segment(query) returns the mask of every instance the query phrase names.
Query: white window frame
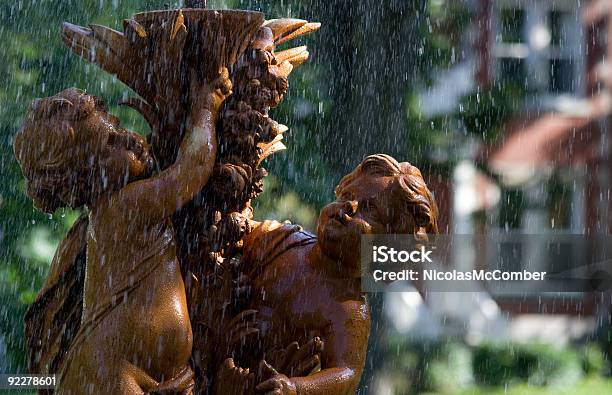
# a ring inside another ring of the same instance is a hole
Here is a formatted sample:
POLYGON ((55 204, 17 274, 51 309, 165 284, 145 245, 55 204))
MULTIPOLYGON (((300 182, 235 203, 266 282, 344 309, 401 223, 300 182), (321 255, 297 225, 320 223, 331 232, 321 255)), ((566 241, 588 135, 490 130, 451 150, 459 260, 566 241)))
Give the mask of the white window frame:
POLYGON ((562 96, 585 97, 585 59, 586 55, 584 35, 584 30, 580 21, 580 16, 582 12, 582 1, 578 0, 495 0, 491 12, 491 40, 490 45, 494 78, 499 78, 501 71, 501 58, 514 57, 524 59, 526 77, 529 88, 536 92, 544 104, 551 104, 562 96), (568 18, 565 28, 569 30, 566 36, 568 41, 561 49, 552 47, 552 42, 543 49, 536 48, 533 43, 529 41, 529 32, 541 25, 550 26, 548 19, 550 11, 558 11, 576 14, 577 18, 568 18), (567 92, 553 92, 549 90, 549 77, 550 79, 549 61, 555 58, 567 58, 573 60, 573 66, 574 90, 567 92), (524 30, 522 34, 524 39, 524 43, 502 43, 501 38, 501 25, 500 21, 501 11, 508 8, 513 8, 523 10, 525 14, 524 30))

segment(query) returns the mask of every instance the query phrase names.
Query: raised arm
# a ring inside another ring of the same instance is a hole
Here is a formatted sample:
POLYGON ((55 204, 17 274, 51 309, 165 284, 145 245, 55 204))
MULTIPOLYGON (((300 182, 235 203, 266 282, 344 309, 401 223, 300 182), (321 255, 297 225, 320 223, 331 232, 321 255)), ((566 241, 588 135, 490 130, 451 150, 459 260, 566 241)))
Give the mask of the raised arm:
MULTIPOLYGON (((154 177, 129 184, 111 197, 109 208, 116 207, 122 212, 134 210, 135 214, 129 219, 151 223, 158 222, 174 213, 187 203, 205 186, 211 175, 216 158, 217 146, 215 126, 220 108, 224 100, 232 91, 227 69, 224 68, 217 79, 209 83, 199 84, 195 82, 191 85, 190 93, 192 106, 188 120, 185 134, 179 150, 177 161, 172 165, 154 177)), ((197 81, 196 77, 191 81, 197 81)))

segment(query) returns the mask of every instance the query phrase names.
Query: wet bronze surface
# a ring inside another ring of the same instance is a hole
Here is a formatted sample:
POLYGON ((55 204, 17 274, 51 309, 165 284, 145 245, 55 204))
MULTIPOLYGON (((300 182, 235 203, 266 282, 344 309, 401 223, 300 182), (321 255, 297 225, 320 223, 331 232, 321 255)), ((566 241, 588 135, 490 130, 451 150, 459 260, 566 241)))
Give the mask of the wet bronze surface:
POLYGON ((295 19, 265 20, 260 12, 193 9, 144 12, 124 21, 123 33, 96 24, 86 28, 69 24, 62 26, 62 38, 72 51, 114 75, 140 95, 125 102, 142 114, 153 130, 147 140, 122 128, 100 99, 73 88, 33 103, 13 146, 27 184, 27 192, 38 208, 49 213, 60 207, 83 208, 83 214, 57 249, 48 278, 25 318, 30 370, 34 373, 59 373, 59 393, 219 393, 345 394, 355 392, 364 365, 370 321, 366 297, 360 291, 358 240, 363 233, 410 233, 419 238, 436 231, 437 208, 417 168, 384 155, 370 156, 341 181, 336 191, 337 199, 321 210, 316 237, 292 225, 252 221, 251 201, 261 193, 266 172, 260 165, 266 157, 284 148, 281 137, 287 128, 268 117, 268 111, 278 105, 288 88, 288 75, 309 57, 305 46, 275 52, 279 44, 318 29, 319 24, 295 19))

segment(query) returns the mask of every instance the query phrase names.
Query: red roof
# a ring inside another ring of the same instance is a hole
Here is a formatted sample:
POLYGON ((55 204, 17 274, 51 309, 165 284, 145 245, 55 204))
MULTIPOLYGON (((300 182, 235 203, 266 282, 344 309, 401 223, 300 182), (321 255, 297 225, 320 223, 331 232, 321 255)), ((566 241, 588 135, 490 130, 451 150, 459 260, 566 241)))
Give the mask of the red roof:
POLYGON ((519 184, 528 180, 540 171, 560 166, 582 164, 596 157, 596 147, 592 124, 596 120, 607 113, 608 99, 602 96, 598 96, 589 101, 587 110, 583 116, 572 116, 556 113, 548 113, 534 119, 524 118, 516 119, 509 123, 506 128, 504 141, 496 147, 484 153, 481 158, 493 172, 499 174, 506 184, 519 184))

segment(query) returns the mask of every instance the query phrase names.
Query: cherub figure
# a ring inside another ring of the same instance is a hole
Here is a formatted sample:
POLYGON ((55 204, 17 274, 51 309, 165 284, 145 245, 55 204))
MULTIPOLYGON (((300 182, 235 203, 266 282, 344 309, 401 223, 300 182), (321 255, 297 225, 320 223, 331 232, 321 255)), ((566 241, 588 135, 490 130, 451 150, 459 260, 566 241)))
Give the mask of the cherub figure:
POLYGON ((254 224, 255 228, 244 240, 243 267, 252 282, 253 294, 249 308, 258 311, 258 340, 235 351, 235 360, 226 360, 219 369, 218 379, 227 382, 243 381, 243 389, 269 394, 350 394, 356 391, 364 365, 370 326, 370 314, 366 299, 360 288, 360 235, 365 234, 386 234, 393 233, 412 234, 421 241, 430 233, 437 233, 437 206, 418 169, 406 162, 400 164, 390 156, 380 154, 367 157, 355 170, 343 178, 336 189, 336 201, 329 204, 320 212, 316 237, 303 231, 297 226, 268 221, 254 224), (316 344, 301 357, 306 361, 316 360, 320 369, 310 374, 305 370, 291 372, 284 370, 275 355, 291 342, 296 340, 299 344, 312 343, 316 344), (254 356, 252 346, 261 343, 261 352, 254 356))
POLYGON ((215 124, 221 105, 232 89, 227 70, 223 69, 218 78, 209 83, 201 83, 198 78, 191 78, 189 95, 192 107, 176 163, 153 177, 153 159, 143 138, 122 128, 117 118, 108 113, 103 101, 76 89, 68 89, 54 96, 34 101, 21 128, 15 137, 14 151, 26 180, 27 192, 38 209, 50 213, 60 207, 84 207, 88 216, 86 263, 82 318, 80 328, 59 370, 58 394, 192 393, 193 375, 188 366, 192 345, 192 332, 187 310, 185 291, 175 247, 175 237, 169 218, 203 188, 211 174, 217 150, 215 124))

